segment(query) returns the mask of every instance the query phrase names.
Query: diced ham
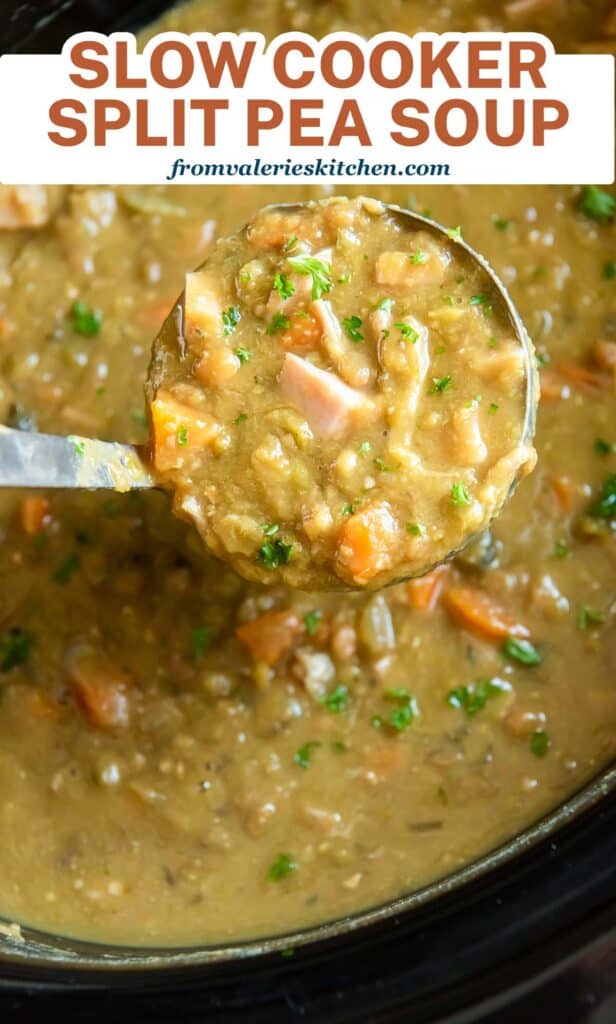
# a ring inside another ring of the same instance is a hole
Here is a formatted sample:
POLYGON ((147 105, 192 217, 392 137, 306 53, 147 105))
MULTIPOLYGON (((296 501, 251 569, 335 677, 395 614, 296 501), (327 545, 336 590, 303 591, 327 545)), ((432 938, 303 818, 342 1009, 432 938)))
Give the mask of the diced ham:
POLYGON ((350 431, 357 420, 366 415, 373 409, 372 403, 363 395, 348 386, 335 374, 321 369, 304 359, 292 353, 286 353, 279 381, 282 395, 288 399, 301 411, 317 434, 327 438, 341 437, 350 431))

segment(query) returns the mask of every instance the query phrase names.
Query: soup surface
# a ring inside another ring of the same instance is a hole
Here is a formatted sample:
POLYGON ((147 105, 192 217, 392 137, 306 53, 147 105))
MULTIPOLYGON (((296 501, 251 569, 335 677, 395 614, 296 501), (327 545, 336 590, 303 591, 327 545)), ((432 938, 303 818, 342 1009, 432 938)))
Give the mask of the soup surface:
MULTIPOLYGON (((615 531, 616 484, 614 358, 616 343, 614 197, 594 188, 411 186, 379 189, 377 198, 431 213, 485 253, 508 286, 538 348, 542 383, 536 471, 523 482, 490 533, 448 568, 375 594, 310 594, 244 581, 223 563, 206 557, 196 533, 173 517, 167 495, 2 494, 0 538, 0 906, 7 918, 93 939, 161 944, 234 939, 279 932, 357 910, 419 887, 493 848, 566 798, 613 757, 616 748, 615 531)), ((0 415, 13 426, 137 441, 148 439, 142 393, 152 339, 183 287, 184 274, 203 263, 213 238, 237 232, 264 204, 323 197, 315 187, 72 188, 31 204, 40 227, 15 228, 28 203, 21 197, 0 237, 0 415)), ((163 24, 178 29, 326 30, 548 28, 561 47, 610 48, 605 3, 496 3, 473 0, 294 4, 196 1, 168 15, 163 24)))
POLYGON ((269 584, 278 580, 300 588, 375 588, 427 571, 487 525, 502 506, 517 476, 533 468, 537 456, 525 437, 531 378, 530 355, 516 335, 501 295, 485 270, 472 262, 453 229, 451 237, 421 228, 377 201, 363 197, 353 200, 335 198, 305 206, 262 210, 240 234, 218 241, 203 268, 186 276, 184 299, 173 311, 155 345, 149 378, 154 464, 162 481, 174 490, 176 511, 195 524, 212 552, 226 559, 245 577, 269 584))

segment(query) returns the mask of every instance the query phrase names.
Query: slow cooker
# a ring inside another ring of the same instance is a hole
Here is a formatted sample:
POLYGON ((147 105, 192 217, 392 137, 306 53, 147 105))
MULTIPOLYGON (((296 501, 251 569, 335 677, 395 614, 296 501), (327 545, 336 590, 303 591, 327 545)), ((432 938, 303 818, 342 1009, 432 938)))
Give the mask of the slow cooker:
MULTIPOLYGON (((96 1021, 110 1018, 158 1021, 245 1021, 257 1024, 280 1021, 377 1022, 534 1022, 551 1017, 561 1024, 612 1024, 616 1019, 616 768, 611 768, 538 824, 502 847, 442 881, 386 905, 292 935, 228 946, 164 950, 104 946, 47 935, 25 927, 19 935, 4 927, 0 949, 0 1012, 5 1020, 37 1020, 60 1013, 63 1020, 96 1021)), ((170 5, 159 0, 131 3, 120 0, 42 0, 0 7, 1 52, 55 52, 74 31, 133 29, 151 20, 170 5)))

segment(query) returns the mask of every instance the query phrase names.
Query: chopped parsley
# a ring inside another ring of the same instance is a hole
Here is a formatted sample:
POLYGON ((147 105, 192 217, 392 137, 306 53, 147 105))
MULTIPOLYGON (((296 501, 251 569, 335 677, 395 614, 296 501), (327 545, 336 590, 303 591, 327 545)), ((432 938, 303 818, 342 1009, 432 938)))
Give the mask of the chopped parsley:
POLYGON ((469 304, 472 306, 480 306, 488 304, 488 297, 484 294, 477 294, 470 297, 469 304))
POLYGON ((462 230, 461 226, 457 226, 454 228, 448 229, 446 233, 450 239, 458 241, 462 239, 462 230))
POLYGON ((362 441, 358 447, 358 454, 363 455, 368 454, 371 450, 371 445, 369 441, 362 441))
POLYGON ((377 310, 383 310, 387 312, 390 312, 394 304, 394 299, 387 297, 380 300, 377 304, 375 308, 377 310))
POLYGON ((342 325, 350 340, 356 343, 363 342, 365 336, 361 333, 362 319, 355 315, 344 318, 342 321, 342 325))
POLYGON ((599 498, 589 509, 589 515, 594 518, 613 519, 616 517, 616 474, 613 474, 604 481, 599 498))
POLYGON ((76 553, 70 553, 65 559, 54 573, 53 576, 54 581, 63 584, 69 583, 74 574, 80 568, 80 556, 76 553))
POLYGON ((346 516, 353 515, 357 509, 360 503, 359 500, 357 500, 350 503, 343 505, 341 509, 341 515, 346 516))
POLYGON ((404 322, 399 322, 392 325, 399 330, 405 341, 410 341, 413 345, 419 340, 419 333, 411 325, 404 322))
POLYGON ((186 425, 180 425, 177 430, 177 441, 178 445, 183 447, 187 447, 188 443, 188 434, 186 425))
POLYGON ((483 679, 476 682, 454 688, 447 694, 446 703, 455 708, 463 709, 470 718, 483 709, 490 698, 504 692, 510 688, 507 684, 503 684, 501 680, 483 679))
POLYGON ((273 286, 281 299, 285 300, 291 297, 295 292, 295 287, 287 275, 283 273, 277 273, 274 278, 273 286))
POLYGON ((281 313, 275 313, 267 329, 267 334, 272 335, 279 331, 288 329, 291 325, 289 318, 281 313))
POLYGON ((548 752, 551 743, 548 734, 545 730, 537 730, 532 736, 530 740, 530 748, 532 753, 537 757, 544 757, 548 752))
POLYGON ((554 557, 560 560, 564 560, 570 556, 570 549, 565 541, 560 540, 555 543, 554 548, 554 557))
POLYGON ((423 265, 427 262, 429 257, 425 252, 420 249, 416 249, 410 256, 410 262, 415 265, 423 265))
POLYGON ((616 278, 616 261, 609 260, 604 262, 602 271, 602 275, 605 280, 612 280, 616 278))
POLYGON ((415 522, 410 522, 406 524, 406 530, 410 535, 415 536, 421 536, 425 535, 425 529, 423 525, 419 523, 415 522))
POLYGON ((612 219, 616 211, 616 199, 609 193, 593 185, 588 185, 583 187, 578 202, 579 209, 588 217, 599 222, 606 222, 612 219))
POLYGON ((235 329, 241 318, 241 314, 238 306, 231 306, 222 312, 221 316, 223 325, 223 334, 227 336, 231 335, 235 329))
POLYGON ((390 712, 388 716, 376 715, 372 717, 372 725, 377 728, 386 725, 398 732, 405 731, 414 721, 419 714, 417 699, 404 688, 393 688, 385 691, 384 696, 387 700, 394 702, 396 706, 390 712))
POLYGON ((319 699, 319 703, 323 704, 331 713, 339 714, 347 708, 350 700, 350 693, 348 687, 343 684, 339 684, 328 694, 319 699))
POLYGON ((308 255, 301 254, 289 257, 289 265, 295 270, 301 274, 306 275, 310 275, 312 279, 312 289, 311 296, 313 300, 318 300, 321 296, 330 292, 332 287, 332 276, 331 265, 308 255))
POLYGON ((499 408, 498 404, 492 401, 489 405, 488 410, 488 414, 490 415, 494 415, 498 412, 499 408))
POLYGON ((322 620, 322 614, 320 610, 313 610, 303 615, 303 620, 308 636, 313 637, 319 630, 322 620))
POLYGON ((579 630, 585 630, 592 626, 599 626, 603 624, 604 620, 604 615, 600 612, 587 605, 582 605, 578 612, 577 623, 579 630))
POLYGON ((298 244, 298 240, 297 236, 293 235, 287 239, 282 248, 283 253, 287 254, 291 252, 296 248, 298 244))
POLYGON ((491 219, 494 226, 497 230, 504 231, 508 228, 511 223, 511 220, 502 217, 496 214, 493 214, 491 219))
POLYGON ((0 640, 0 672, 5 673, 16 667, 23 665, 28 659, 35 642, 34 634, 18 627, 14 627, 4 634, 0 640))
POLYGON ((310 765, 312 757, 312 751, 321 746, 320 741, 308 741, 299 748, 294 755, 293 759, 294 763, 306 770, 310 765))
POLYGON ((76 300, 71 306, 69 315, 73 331, 85 337, 93 337, 99 334, 102 324, 102 313, 97 310, 89 309, 82 300, 76 300))
POLYGON ((77 438, 69 437, 68 439, 72 446, 75 452, 79 457, 83 457, 85 453, 85 442, 77 438))
POLYGON ((616 444, 607 441, 601 438, 596 438, 593 446, 596 453, 600 455, 605 456, 616 452, 616 444))
POLYGON ((270 523, 272 524, 264 524, 262 527, 263 534, 267 537, 273 537, 279 532, 280 528, 278 524, 270 523))
POLYGON ((349 273, 345 273, 339 278, 337 283, 340 284, 344 284, 348 283, 351 279, 351 275, 349 273))
POLYGON ((518 662, 526 666, 536 666, 542 663, 542 656, 534 645, 528 640, 519 638, 512 636, 508 636, 504 642, 502 649, 503 656, 509 660, 518 662))
POLYGON ((451 496, 450 500, 452 505, 457 506, 467 506, 471 504, 471 499, 465 486, 462 482, 453 483, 451 490, 451 496))
POLYGON ((246 364, 252 357, 251 351, 245 348, 240 346, 234 350, 234 354, 239 360, 241 365, 246 364))
POLYGON ((264 564, 267 568, 276 569, 283 565, 287 565, 291 560, 293 548, 292 544, 288 544, 279 539, 272 541, 268 540, 259 548, 258 555, 258 560, 264 564))
POLYGON ((211 644, 215 634, 214 628, 209 623, 193 628, 190 633, 190 653, 193 660, 197 661, 202 658, 206 650, 211 644))
POLYGON ((277 882, 285 878, 297 869, 298 865, 291 855, 286 853, 280 853, 269 869, 267 875, 267 879, 273 882, 277 882))
POLYGON ((439 394, 449 389, 452 385, 452 378, 449 374, 441 378, 435 377, 432 378, 432 385, 429 390, 431 394, 439 394))
POLYGON ((373 461, 376 467, 382 472, 394 472, 394 467, 385 463, 382 457, 374 457, 373 461))
POLYGON ((233 421, 234 425, 239 425, 247 420, 249 416, 244 412, 240 412, 237 416, 233 421))

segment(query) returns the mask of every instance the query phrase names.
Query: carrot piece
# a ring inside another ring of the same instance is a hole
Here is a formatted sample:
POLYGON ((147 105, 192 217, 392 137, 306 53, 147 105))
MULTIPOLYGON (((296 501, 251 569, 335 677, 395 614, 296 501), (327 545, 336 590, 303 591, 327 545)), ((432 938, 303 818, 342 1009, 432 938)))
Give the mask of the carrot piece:
POLYGON ((391 565, 393 548, 397 537, 397 530, 395 522, 387 504, 373 504, 348 517, 340 530, 336 559, 337 565, 344 578, 350 578, 354 583, 364 584, 391 565))
POLYGON ((305 354, 315 351, 318 347, 322 338, 323 330, 317 319, 312 314, 299 311, 290 316, 290 326, 277 335, 279 341, 286 350, 300 354, 305 354))
POLYGON ((211 416, 175 399, 170 392, 160 390, 151 406, 151 413, 153 433, 152 445, 154 466, 160 471, 181 467, 188 455, 210 446, 220 431, 220 426, 211 416))
POLYGON ((50 504, 45 498, 33 496, 25 499, 21 502, 19 509, 19 516, 21 525, 25 533, 30 536, 35 536, 41 532, 50 520, 50 504))
POLYGON ((510 635, 518 637, 528 637, 530 633, 526 626, 518 621, 483 591, 466 585, 457 585, 446 590, 443 599, 448 612, 456 623, 485 638, 494 639, 503 638, 510 635))
POLYGON ((555 495, 561 507, 565 511, 571 511, 575 504, 576 493, 573 484, 567 476, 562 475, 550 478, 550 484, 555 495))
POLYGON ((602 370, 613 373, 616 372, 616 342, 602 340, 598 340, 595 344, 593 352, 595 362, 602 370))
POLYGON ((556 369, 558 373, 567 380, 576 386, 581 387, 593 392, 599 392, 605 387, 607 382, 605 376, 578 363, 572 362, 560 364, 556 369))
POLYGON ((71 651, 66 662, 68 674, 76 701, 90 723, 97 728, 108 729, 129 725, 129 707, 126 689, 129 681, 127 675, 107 658, 105 654, 96 648, 83 644, 71 651))
POLYGON ((246 648, 255 662, 263 662, 270 666, 275 665, 292 646, 302 631, 302 626, 299 616, 293 611, 289 609, 284 611, 269 612, 236 628, 235 632, 242 645, 246 648))
POLYGON ((421 577, 407 581, 407 600, 410 607, 414 610, 426 613, 431 612, 436 608, 442 593, 445 582, 450 570, 449 565, 441 565, 421 577))
POLYGON ((540 396, 542 402, 552 402, 564 398, 568 398, 570 394, 570 389, 567 383, 565 383, 556 371, 543 369, 540 375, 540 396))

